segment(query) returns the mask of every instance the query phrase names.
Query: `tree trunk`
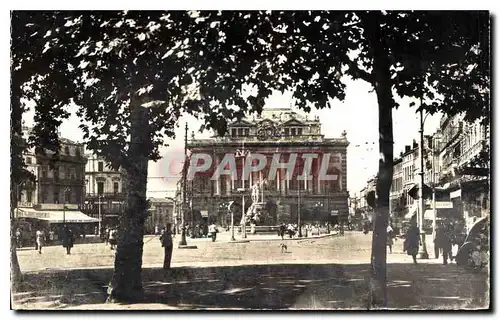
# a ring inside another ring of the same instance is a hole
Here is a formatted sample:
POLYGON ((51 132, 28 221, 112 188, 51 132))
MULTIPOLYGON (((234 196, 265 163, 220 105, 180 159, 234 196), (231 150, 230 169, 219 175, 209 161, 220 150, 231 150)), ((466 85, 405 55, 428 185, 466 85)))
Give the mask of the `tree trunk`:
POLYGON ((379 150, 380 154, 378 175, 376 188, 377 200, 374 217, 374 226, 373 230, 371 264, 370 303, 370 307, 378 308, 387 306, 387 267, 386 263, 387 255, 386 247, 387 235, 387 229, 389 214, 389 193, 392 182, 393 168, 393 132, 392 109, 395 104, 392 96, 390 72, 390 63, 388 57, 389 53, 386 45, 384 42, 384 36, 380 29, 381 25, 381 12, 368 13, 364 20, 365 28, 365 35, 370 43, 373 56, 373 64, 374 86, 376 91, 379 109, 379 150))
POLYGON ((22 280, 22 275, 19 264, 17 256, 17 250, 15 232, 14 216, 14 212, 16 207, 17 191, 17 185, 11 181, 11 197, 10 201, 11 207, 10 209, 11 213, 10 226, 10 247, 11 269, 11 288, 15 291, 19 286, 22 280))
POLYGON ((14 211, 17 206, 18 191, 17 187, 20 181, 20 173, 23 168, 22 154, 24 145, 22 141, 22 119, 23 109, 20 102, 21 92, 21 81, 19 77, 19 73, 11 70, 12 75, 11 86, 11 150, 10 201, 10 237, 11 241, 10 246, 11 270, 11 288, 16 290, 22 281, 22 276, 17 256, 17 248, 16 248, 14 211))
POLYGON ((148 110, 138 105, 132 105, 130 120, 131 120, 131 140, 128 157, 124 166, 127 198, 127 203, 120 227, 118 244, 116 248, 114 271, 108 291, 108 302, 136 302, 142 299, 143 293, 141 274, 142 264, 144 223, 147 213, 146 191, 149 148, 150 144, 148 110))

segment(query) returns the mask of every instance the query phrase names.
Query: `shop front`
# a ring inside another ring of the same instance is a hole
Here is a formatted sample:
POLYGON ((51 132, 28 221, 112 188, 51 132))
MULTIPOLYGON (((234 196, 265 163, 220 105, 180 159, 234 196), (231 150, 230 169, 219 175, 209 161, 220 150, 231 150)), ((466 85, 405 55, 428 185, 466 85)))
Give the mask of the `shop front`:
POLYGON ((73 230, 76 239, 88 233, 87 230, 95 228, 100 220, 98 219, 90 217, 78 210, 40 210, 33 208, 17 208, 15 212, 15 220, 16 225, 23 226, 23 238, 28 239, 34 239, 37 230, 44 230, 47 237, 47 244, 58 242, 61 237, 64 226, 66 225, 73 230))

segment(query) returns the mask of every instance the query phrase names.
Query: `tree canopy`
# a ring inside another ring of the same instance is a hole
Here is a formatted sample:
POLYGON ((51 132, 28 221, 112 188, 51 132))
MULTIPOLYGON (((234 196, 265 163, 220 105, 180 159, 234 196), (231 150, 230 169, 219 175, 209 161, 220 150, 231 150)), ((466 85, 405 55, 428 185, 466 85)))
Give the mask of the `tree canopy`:
MULTIPOLYGON (((116 167, 125 167, 132 176, 142 176, 136 187, 141 190, 139 197, 145 192, 144 168, 135 171, 136 162, 159 159, 158 149, 165 137, 173 137, 175 125, 182 114, 192 114, 203 120, 206 128, 225 134, 228 122, 242 117, 245 112, 260 112, 272 90, 291 90, 297 106, 308 112, 312 106, 319 108, 329 107, 329 99, 343 100, 345 87, 341 80, 342 74, 366 81, 374 87, 379 105, 380 149, 379 176, 377 188, 378 200, 372 254, 374 279, 385 282, 385 237, 393 157, 392 108, 397 107, 394 95, 422 98, 420 107, 431 112, 443 111, 448 114, 464 112, 468 121, 483 117, 489 122, 490 50, 489 14, 485 12, 463 11, 431 12, 390 12, 290 11, 256 12, 219 11, 183 12, 92 11, 88 12, 13 12, 12 17, 12 118, 19 132, 23 107, 21 97, 35 101, 35 125, 31 143, 38 148, 58 149, 57 127, 69 115, 63 107, 73 102, 77 107, 77 115, 85 122, 81 125, 88 148, 105 157, 116 167), (148 107, 144 120, 132 115, 140 105, 148 107), (132 148, 140 142, 141 148, 132 148), (142 157, 133 157, 138 151, 142 157)), ((142 255, 141 219, 132 207, 127 215, 135 219, 125 238, 133 256, 142 255)), ((137 259, 130 272, 140 273, 141 260, 137 259)), ((145 211, 147 206, 134 202, 137 212, 145 211)), ((116 268, 121 268, 124 260, 117 254, 116 268)))

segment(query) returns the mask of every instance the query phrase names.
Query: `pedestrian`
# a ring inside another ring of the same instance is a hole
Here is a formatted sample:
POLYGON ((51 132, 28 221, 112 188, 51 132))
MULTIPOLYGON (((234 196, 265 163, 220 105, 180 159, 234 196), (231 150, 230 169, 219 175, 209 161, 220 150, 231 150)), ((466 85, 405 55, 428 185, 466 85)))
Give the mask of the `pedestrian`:
POLYGON ((71 253, 71 248, 73 247, 74 241, 74 236, 72 231, 68 226, 64 226, 63 237, 63 247, 66 248, 67 255, 70 255, 71 253))
POLYGON ((389 226, 388 224, 387 231, 387 245, 389 248, 389 253, 392 253, 393 239, 394 238, 393 233, 393 229, 390 224, 389 226))
POLYGON ((117 245, 117 232, 116 228, 112 228, 110 231, 109 237, 110 249, 113 250, 114 250, 116 245, 117 245))
POLYGON ((109 241, 109 237, 110 231, 111 231, 109 227, 106 227, 104 234, 105 245, 107 246, 109 241))
POLYGON ((172 255, 173 247, 172 232, 172 228, 170 223, 167 223, 166 227, 160 237, 161 244, 164 249, 164 260, 163 269, 166 270, 170 269, 172 255))
POLYGON ((36 246, 39 253, 40 255, 42 252, 42 248, 44 244, 45 236, 44 231, 40 229, 39 228, 36 232, 36 246))
POLYGON ((436 226, 434 230, 434 241, 433 239, 434 247, 435 259, 437 259, 439 258, 440 250, 439 245, 438 247, 437 241, 436 241, 439 230, 439 226, 436 226))
POLYGON ((203 237, 206 238, 208 237, 208 225, 209 224, 205 223, 203 225, 203 237))
POLYGON ((437 250, 441 250, 443 258, 443 265, 447 265, 449 261, 447 261, 450 256, 450 253, 452 249, 451 237, 450 236, 449 231, 444 225, 440 225, 437 230, 436 233, 435 246, 439 249, 437 250))
POLYGON ((210 233, 212 238, 212 242, 215 242, 216 238, 217 231, 218 233, 217 227, 213 222, 209 227, 209 233, 210 233))
POLYGON ((52 228, 49 232, 49 238, 51 245, 54 242, 55 238, 55 233, 53 229, 52 228))
POLYGON ((406 238, 404 244, 404 251, 406 251, 408 255, 412 256, 413 260, 414 263, 417 264, 416 256, 417 256, 420 240, 420 234, 419 229, 416 224, 416 221, 412 221, 411 225, 408 229, 406 234, 406 238))
POLYGON ((15 233, 16 239, 16 244, 18 248, 22 248, 22 233, 19 227, 18 229, 17 227, 16 231, 16 235, 15 233))
POLYGON ((285 227, 284 223, 281 223, 279 229, 279 234, 282 240, 284 240, 284 236, 286 227, 285 227))

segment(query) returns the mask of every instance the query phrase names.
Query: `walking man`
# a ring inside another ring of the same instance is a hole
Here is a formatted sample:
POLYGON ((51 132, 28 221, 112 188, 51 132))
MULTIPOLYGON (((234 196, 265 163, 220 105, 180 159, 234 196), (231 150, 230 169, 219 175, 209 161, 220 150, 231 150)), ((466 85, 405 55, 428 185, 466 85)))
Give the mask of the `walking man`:
POLYGON ((66 226, 64 227, 63 240, 63 247, 66 248, 67 255, 70 255, 71 253, 71 248, 73 247, 74 241, 74 236, 72 230, 66 226))
POLYGON ((16 232, 16 244, 18 248, 22 248, 22 233, 19 227, 18 229, 17 227, 16 232))
POLYGON ((420 244, 419 229, 416 224, 415 220, 411 221, 411 225, 407 231, 406 238, 404 244, 404 251, 406 251, 408 255, 412 256, 414 264, 417 264, 416 256, 417 256, 419 245, 420 244))
POLYGON ((215 242, 216 239, 217 229, 216 225, 213 222, 209 227, 209 233, 210 233, 212 238, 212 242, 215 242))
POLYGON ((443 258, 443 265, 447 265, 448 263, 448 259, 450 256, 451 248, 452 250, 451 238, 449 234, 447 229, 442 225, 440 225, 437 230, 436 233, 435 246, 439 249, 437 250, 441 249, 443 258))
POLYGON ((282 240, 284 240, 284 236, 286 227, 285 227, 284 223, 281 223, 279 229, 279 235, 280 235, 282 240))
POLYGON ((110 232, 111 231, 109 227, 108 226, 105 230, 104 237, 106 247, 108 245, 110 232))
POLYGON ((172 234, 171 230, 172 228, 170 223, 167 223, 166 227, 167 228, 163 230, 162 236, 161 234, 160 239, 163 249, 164 247, 164 262, 163 269, 166 270, 170 269, 172 255, 173 247, 172 234))
POLYGON ((113 250, 117 244, 117 232, 116 228, 112 228, 109 233, 109 237, 110 249, 113 250))
POLYGON ((392 253, 393 239, 393 230, 391 226, 392 225, 388 225, 387 230, 387 245, 389 248, 389 253, 392 253))

